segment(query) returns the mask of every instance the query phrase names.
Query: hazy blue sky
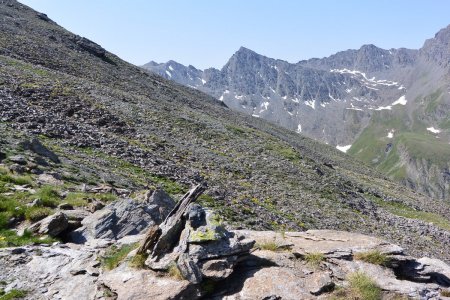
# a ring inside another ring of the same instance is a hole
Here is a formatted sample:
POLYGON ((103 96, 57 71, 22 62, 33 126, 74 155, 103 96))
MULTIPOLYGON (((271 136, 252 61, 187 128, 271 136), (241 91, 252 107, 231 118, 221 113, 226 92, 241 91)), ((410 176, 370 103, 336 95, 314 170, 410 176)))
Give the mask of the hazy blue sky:
POLYGON ((130 0, 126 1, 102 0, 20 0, 21 2, 47 14, 52 19, 72 32, 91 39, 122 58, 137 65, 141 65, 151 60, 162 62, 172 59, 184 64, 191 64, 199 68, 214 67, 222 67, 228 59, 241 45, 267 56, 294 62, 304 59, 327 56, 341 50, 360 47, 361 45, 371 43, 386 49, 399 47, 420 48, 426 38, 433 37, 438 30, 450 24, 450 0, 374 0, 370 1, 356 0, 313 0, 309 1, 255 0, 130 0))

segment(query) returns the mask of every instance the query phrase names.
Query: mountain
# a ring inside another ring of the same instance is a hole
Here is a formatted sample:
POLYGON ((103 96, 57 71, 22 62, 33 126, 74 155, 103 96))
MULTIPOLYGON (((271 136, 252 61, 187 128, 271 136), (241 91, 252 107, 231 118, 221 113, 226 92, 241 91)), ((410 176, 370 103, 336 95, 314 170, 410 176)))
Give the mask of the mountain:
POLYGON ((317 58, 293 63, 269 58, 242 47, 234 54, 221 70, 213 69, 199 70, 192 66, 186 67, 173 61, 161 64, 151 63, 142 67, 164 77, 205 92, 224 102, 228 107, 269 121, 333 146, 358 158, 392 178, 418 191, 436 199, 449 199, 448 171, 450 167, 446 158, 450 152, 448 131, 449 77, 449 26, 428 40, 420 50, 402 49, 383 50, 373 45, 365 45, 357 50, 346 50, 322 59, 317 58))
MULTIPOLYGON (((54 212, 60 198, 72 193, 75 198, 84 195, 84 187, 109 186, 110 190, 128 190, 130 196, 136 197, 150 187, 161 186, 175 198, 184 193, 191 184, 208 181, 208 193, 200 198, 200 203, 216 210, 230 226, 253 229, 339 229, 375 235, 399 244, 411 253, 450 259, 449 253, 440 251, 449 246, 450 207, 447 203, 433 200, 394 183, 378 172, 330 146, 318 142, 260 118, 255 118, 228 108, 224 103, 197 90, 182 86, 123 61, 94 42, 71 33, 59 26, 44 14, 38 13, 16 1, 0 1, 0 158, 2 163, 0 193, 0 228, 2 235, 15 237, 14 229, 54 212), (32 191, 48 200, 35 203, 32 191)), ((277 69, 293 72, 297 69, 310 75, 309 81, 319 80, 316 87, 327 86, 325 79, 336 78, 364 92, 374 85, 384 93, 391 93, 398 97, 405 92, 393 84, 367 79, 360 73, 331 72, 299 65, 294 68, 286 63, 261 57, 242 48, 222 71, 249 76, 245 80, 261 82, 238 69, 238 61, 244 60, 276 75, 277 69)), ((286 85, 286 100, 294 109, 307 108, 311 112, 346 104, 340 101, 296 102, 287 97, 292 91, 286 85)), ((267 93, 267 97, 279 97, 266 86, 247 86, 237 80, 232 84, 237 88, 267 93)), ((220 72, 210 70, 202 73, 210 86, 221 78, 220 72)), ((72 202, 78 205, 96 202, 90 197, 72 202)), ((361 107, 375 104, 361 101, 361 107)), ((401 104, 392 110, 406 108, 401 104)), ((336 88, 333 95, 341 92, 336 88)), ((353 110, 355 117, 360 112, 353 110)))

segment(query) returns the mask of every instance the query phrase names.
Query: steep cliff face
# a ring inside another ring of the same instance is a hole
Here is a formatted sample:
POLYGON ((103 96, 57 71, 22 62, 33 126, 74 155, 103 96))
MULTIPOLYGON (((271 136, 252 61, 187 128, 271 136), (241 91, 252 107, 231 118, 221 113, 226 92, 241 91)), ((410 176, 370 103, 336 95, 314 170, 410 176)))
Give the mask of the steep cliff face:
POLYGON ((384 50, 372 45, 365 45, 357 50, 346 50, 326 58, 305 60, 294 64, 269 58, 242 47, 235 53, 221 70, 211 69, 203 71, 195 69, 195 73, 185 77, 188 68, 173 62, 145 65, 144 67, 165 77, 204 91, 222 101, 235 110, 241 111, 256 117, 263 118, 297 132, 334 146, 353 155, 393 177, 433 197, 448 199, 449 191, 443 192, 444 173, 447 168, 446 159, 440 154, 449 142, 450 121, 448 117, 449 109, 449 37, 450 27, 438 31, 434 38, 427 40, 421 50, 401 49, 384 50), (404 151, 411 152, 411 159, 401 164, 402 168, 409 168, 411 172, 402 172, 395 167, 393 156, 398 157, 397 147, 392 147, 389 158, 383 153, 386 148, 399 142, 401 136, 404 151), (412 171, 421 159, 429 160, 427 168, 441 171, 426 172, 427 178, 423 179, 412 171), (421 143, 405 140, 414 136, 425 140, 436 139, 428 143, 429 152, 409 147, 421 147, 421 143), (425 156, 416 157, 420 151, 425 156))

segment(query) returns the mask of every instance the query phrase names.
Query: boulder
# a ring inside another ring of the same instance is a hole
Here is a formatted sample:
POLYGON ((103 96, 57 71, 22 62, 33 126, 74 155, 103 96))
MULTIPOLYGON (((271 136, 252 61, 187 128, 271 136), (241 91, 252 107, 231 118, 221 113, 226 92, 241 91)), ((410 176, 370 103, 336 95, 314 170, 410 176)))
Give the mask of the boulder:
POLYGON ((26 165, 27 161, 24 156, 20 155, 13 155, 15 156, 10 156, 9 159, 11 162, 16 163, 20 165, 26 165))
POLYGON ((28 230, 42 235, 47 234, 53 237, 55 237, 62 233, 62 232, 68 228, 69 224, 68 218, 63 212, 58 212, 54 214, 45 218, 29 227, 28 230))
POLYGON ((128 235, 134 235, 142 233, 150 226, 160 224, 172 209, 175 205, 175 201, 162 190, 158 189, 155 192, 149 193, 147 198, 143 201, 138 201, 130 199, 125 199, 119 200, 92 214, 85 218, 82 222, 82 227, 71 233, 72 240, 76 243, 83 243, 90 239, 96 239, 100 238, 107 239, 119 239, 128 235))

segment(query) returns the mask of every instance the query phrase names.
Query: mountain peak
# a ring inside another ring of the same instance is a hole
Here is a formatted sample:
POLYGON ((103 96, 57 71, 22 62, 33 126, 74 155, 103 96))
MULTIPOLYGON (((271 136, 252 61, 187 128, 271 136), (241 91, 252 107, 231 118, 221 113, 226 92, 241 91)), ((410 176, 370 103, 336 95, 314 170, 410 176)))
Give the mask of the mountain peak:
POLYGON ((435 39, 436 39, 443 43, 448 44, 450 41, 450 25, 448 25, 448 26, 442 29, 435 34, 435 39))

